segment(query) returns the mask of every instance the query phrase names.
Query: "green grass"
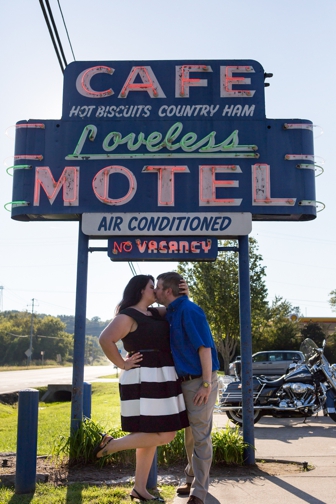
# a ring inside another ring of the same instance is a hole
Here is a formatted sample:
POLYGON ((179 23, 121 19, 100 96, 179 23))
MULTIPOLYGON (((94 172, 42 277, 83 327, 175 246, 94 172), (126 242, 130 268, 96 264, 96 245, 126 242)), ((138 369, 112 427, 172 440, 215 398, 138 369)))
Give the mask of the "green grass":
MULTIPOLYGON (((71 402, 47 403, 39 402, 38 425, 38 455, 46 455, 51 453, 54 442, 61 435, 67 437, 70 432, 71 402)), ((118 383, 94 383, 92 386, 92 398, 91 415, 93 420, 102 425, 103 429, 120 428, 120 407, 118 387, 118 383)), ((16 452, 17 422, 17 405, 13 406, 4 405, 0 403, 0 452, 16 452)))
MULTIPOLYGON (((91 486, 84 484, 74 484, 67 486, 55 486, 51 484, 38 484, 34 495, 16 495, 13 488, 0 488, 0 504, 89 504, 122 504, 130 502, 129 494, 132 487, 126 485, 117 487, 111 486, 91 486)), ((118 383, 94 383, 92 387, 92 422, 85 422, 84 433, 84 441, 81 445, 81 457, 83 446, 88 454, 92 453, 92 436, 98 436, 97 432, 98 424, 106 431, 120 430, 120 412, 118 383)), ((63 442, 69 437, 71 404, 67 402, 60 403, 39 403, 38 438, 38 455, 52 454, 63 436, 63 442)), ((225 429, 215 430, 212 434, 214 450, 214 463, 226 461, 228 463, 243 464, 242 456, 244 444, 238 428, 231 429, 228 425, 225 429)), ((17 418, 17 406, 11 406, 0 404, 0 452, 16 452, 17 418)), ((185 457, 183 442, 183 432, 179 431, 173 442, 160 448, 158 452, 158 463, 163 464, 172 463, 185 457)), ((175 494, 175 487, 163 485, 160 489, 160 494, 167 504, 171 504, 175 494)), ((129 462, 131 458, 125 451, 112 457, 130 457, 129 462)))
MULTIPOLYGON (((47 403, 40 402, 38 417, 38 442, 37 451, 38 455, 49 455, 55 451, 55 446, 60 446, 60 440, 69 438, 70 431, 71 402, 47 403)), ((102 431, 107 432, 120 431, 120 404, 118 383, 92 383, 92 399, 91 414, 92 420, 102 431)), ((242 464, 243 440, 237 428, 228 427, 224 429, 213 431, 214 461, 225 461, 229 463, 242 464)), ((4 405, 0 403, 0 453, 11 452, 16 452, 17 432, 17 406, 4 405)), ((182 432, 178 434, 173 442, 160 449, 161 463, 165 460, 174 461, 174 457, 180 459, 184 448, 182 432)), ((88 430, 93 429, 91 434, 84 436, 90 438, 88 443, 97 442, 99 435, 95 432, 98 428, 94 425, 88 424, 88 430)))
MULTIPOLYGON (((67 487, 62 486, 56 487, 50 484, 37 484, 33 498, 31 494, 25 495, 15 495, 14 489, 10 489, 0 488, 0 504, 83 504, 119 504, 130 503, 130 499, 129 495, 132 487, 122 486, 115 487, 107 486, 92 486, 81 484, 74 484, 67 487)), ((160 496, 164 498, 167 504, 172 503, 175 492, 175 488, 171 486, 162 486, 159 490, 160 496)))

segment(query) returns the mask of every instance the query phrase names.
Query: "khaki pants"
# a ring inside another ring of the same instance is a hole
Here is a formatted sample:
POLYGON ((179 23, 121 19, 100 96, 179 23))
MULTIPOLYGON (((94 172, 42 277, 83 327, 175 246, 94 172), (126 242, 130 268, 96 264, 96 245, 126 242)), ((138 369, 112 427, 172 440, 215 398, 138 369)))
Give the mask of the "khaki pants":
POLYGON ((218 387, 217 378, 217 372, 212 372, 212 389, 207 404, 198 405, 194 405, 193 400, 195 395, 202 383, 202 378, 198 378, 190 381, 182 382, 182 390, 187 409, 190 426, 185 429, 185 444, 188 460, 188 464, 185 469, 186 481, 191 484, 191 490, 190 495, 194 495, 199 498, 204 502, 209 489, 209 474, 212 461, 212 445, 211 434, 213 419, 213 411, 217 398, 217 391, 218 387))

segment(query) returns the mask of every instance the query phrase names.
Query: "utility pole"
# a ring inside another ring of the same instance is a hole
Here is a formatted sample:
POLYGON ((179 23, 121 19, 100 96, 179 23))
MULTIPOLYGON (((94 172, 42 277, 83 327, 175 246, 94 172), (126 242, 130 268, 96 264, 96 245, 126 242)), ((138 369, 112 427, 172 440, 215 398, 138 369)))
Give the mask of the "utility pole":
POLYGON ((32 364, 31 363, 31 358, 33 349, 32 348, 32 343, 33 329, 33 325, 34 307, 34 297, 32 300, 32 306, 31 321, 30 338, 30 342, 28 360, 28 365, 32 364))
POLYGON ((3 291, 4 287, 2 286, 0 286, 0 310, 2 313, 3 309, 3 291))

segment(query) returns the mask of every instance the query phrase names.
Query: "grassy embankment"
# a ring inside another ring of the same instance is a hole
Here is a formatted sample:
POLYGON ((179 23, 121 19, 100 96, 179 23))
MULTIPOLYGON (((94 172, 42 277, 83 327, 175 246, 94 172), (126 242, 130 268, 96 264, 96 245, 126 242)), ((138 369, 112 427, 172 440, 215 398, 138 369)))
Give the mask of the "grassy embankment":
MULTIPOLYGON (((49 403, 39 403, 38 422, 38 455, 46 455, 51 453, 52 447, 55 440, 61 435, 68 437, 70 430, 70 422, 71 402, 49 403)), ((113 427, 120 428, 120 413, 118 387, 118 383, 94 383, 92 386, 92 418, 97 422, 107 429, 113 427)), ((17 405, 13 406, 4 405, 0 403, 0 452, 16 452, 17 425, 17 405)))
MULTIPOLYGON (((50 484, 38 484, 34 496, 28 495, 15 495, 13 488, 0 488, 0 504, 59 504, 63 503, 80 504, 88 503, 93 504, 121 504, 130 502, 129 495, 131 487, 126 485, 118 487, 99 486, 99 487, 80 484, 73 484, 68 487, 64 486, 55 487, 50 484)), ((38 455, 50 454, 54 443, 61 435, 68 437, 70 429, 70 417, 71 405, 68 401, 60 403, 39 403, 38 435, 38 455)), ((120 411, 118 387, 118 383, 97 383, 92 385, 92 418, 107 429, 114 428, 120 428, 120 411)), ((9 406, 0 403, 0 452, 16 452, 17 423, 17 406, 9 406)), ((174 487, 165 485, 160 490, 160 495, 165 498, 167 504, 172 502, 175 491, 174 487)))
MULTIPOLYGON (((121 504, 129 502, 130 485, 114 487, 108 486, 91 486, 84 484, 77 484, 56 487, 51 484, 41 484, 36 487, 35 495, 16 495, 13 488, 0 488, 0 504, 59 504, 63 503, 80 504, 121 504)), ((45 455, 51 453, 55 442, 62 436, 68 437, 70 429, 70 415, 71 405, 68 401, 61 403, 39 403, 38 443, 38 455, 45 455)), ((94 383, 92 387, 92 419, 104 429, 120 429, 120 411, 118 387, 118 383, 94 383)), ((17 406, 11 406, 0 404, 0 452, 16 452, 17 421, 17 406)), ((218 432, 214 432, 213 438, 214 450, 214 455, 221 460, 235 460, 237 453, 242 450, 242 440, 237 429, 228 428, 218 432)), ((165 500, 166 504, 172 504, 175 493, 175 487, 163 484, 160 488, 160 494, 165 500)), ((183 433, 177 437, 183 445, 183 433)))

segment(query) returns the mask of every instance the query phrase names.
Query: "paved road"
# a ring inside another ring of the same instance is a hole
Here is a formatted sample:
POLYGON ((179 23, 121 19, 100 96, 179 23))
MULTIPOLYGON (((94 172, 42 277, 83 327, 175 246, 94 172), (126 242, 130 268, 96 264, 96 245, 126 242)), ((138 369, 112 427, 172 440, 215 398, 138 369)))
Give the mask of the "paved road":
MULTIPOLYGON (((29 388, 46 386, 49 384, 59 384, 72 383, 72 379, 73 367, 58 367, 56 368, 46 368, 27 370, 0 372, 0 394, 16 392, 23 389, 29 388)), ((114 374, 115 370, 111 364, 106 366, 85 366, 84 371, 84 381, 91 382, 98 378, 109 375, 114 374)))

